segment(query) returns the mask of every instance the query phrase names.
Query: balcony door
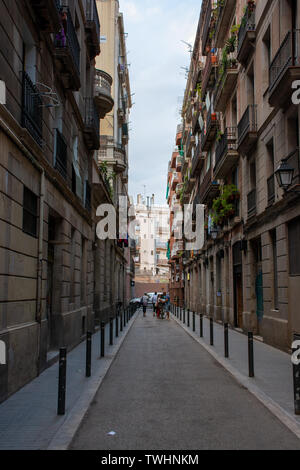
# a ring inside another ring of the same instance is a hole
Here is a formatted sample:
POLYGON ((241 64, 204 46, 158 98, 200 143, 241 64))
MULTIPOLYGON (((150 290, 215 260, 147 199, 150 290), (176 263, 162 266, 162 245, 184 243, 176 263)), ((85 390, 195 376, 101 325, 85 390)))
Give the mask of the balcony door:
POLYGON ((238 242, 233 245, 233 283, 234 305, 234 326, 239 328, 243 328, 243 283, 242 260, 242 252, 240 248, 240 242, 238 242))

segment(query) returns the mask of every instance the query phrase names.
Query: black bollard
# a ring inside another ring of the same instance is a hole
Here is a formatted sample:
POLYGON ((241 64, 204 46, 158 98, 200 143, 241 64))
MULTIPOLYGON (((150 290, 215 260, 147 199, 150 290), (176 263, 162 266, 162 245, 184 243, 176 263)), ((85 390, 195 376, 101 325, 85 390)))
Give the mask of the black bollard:
MULTIPOLYGON (((300 415, 300 364, 293 363, 293 378, 294 398, 294 409, 295 415, 300 415)), ((293 359, 297 360, 298 358, 298 354, 293 354, 297 351, 299 351, 299 347, 298 349, 293 343, 292 349, 293 359)), ((294 341, 298 340, 297 339, 294 335, 294 341)))
POLYGON ((190 327, 190 311, 188 308, 187 313, 187 326, 190 327))
POLYGON ((186 315, 185 314, 185 308, 183 308, 183 323, 185 324, 186 315))
POLYGON ((210 318, 210 345, 213 345, 214 343, 213 327, 213 318, 210 318))
POLYGON ((254 360, 253 341, 253 334, 252 332, 248 332, 248 357, 249 373, 249 377, 254 377, 254 360))
POLYGON ((228 332, 228 323, 224 323, 224 354, 225 358, 228 358, 229 356, 229 349, 228 332))
POLYGON ((193 332, 195 332, 195 312, 193 312, 193 332))
POLYGON ((180 321, 182 321, 182 309, 183 308, 179 307, 180 311, 180 321))
POLYGON ((86 377, 90 377, 91 375, 91 359, 92 341, 92 334, 89 330, 86 335, 86 377))
POLYGON ((113 317, 110 317, 110 321, 109 332, 110 343, 108 344, 113 345, 113 317))
POLYGON ((124 331, 123 330, 123 314, 121 310, 120 317, 120 332, 124 331))
POLYGON ((105 324, 102 320, 101 325, 100 331, 101 335, 101 354, 100 352, 101 357, 104 357, 105 355, 105 324))
POLYGON ((202 339, 203 335, 203 314, 200 314, 200 336, 202 339))
POLYGON ((117 338, 119 335, 119 316, 117 313, 115 320, 116 323, 115 328, 115 334, 117 338))
POLYGON ((65 413, 65 409, 66 387, 66 368, 67 350, 65 347, 61 348, 60 347, 59 362, 59 371, 58 392, 58 403, 57 414, 60 415, 64 415, 65 413))

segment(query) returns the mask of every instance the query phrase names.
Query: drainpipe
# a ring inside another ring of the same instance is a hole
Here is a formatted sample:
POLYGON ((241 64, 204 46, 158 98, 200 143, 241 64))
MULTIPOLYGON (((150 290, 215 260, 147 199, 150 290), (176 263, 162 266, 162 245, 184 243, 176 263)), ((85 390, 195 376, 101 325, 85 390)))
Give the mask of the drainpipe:
POLYGON ((42 304, 41 298, 42 292, 42 271, 43 249, 43 230, 44 208, 45 184, 45 173, 43 168, 31 153, 24 145, 19 138, 0 117, 0 126, 32 164, 41 174, 40 191, 39 231, 38 246, 38 255, 37 278, 37 287, 36 310, 36 321, 39 326, 39 331, 37 339, 37 349, 38 353, 37 364, 37 375, 40 375, 40 356, 41 334, 41 326, 42 304))

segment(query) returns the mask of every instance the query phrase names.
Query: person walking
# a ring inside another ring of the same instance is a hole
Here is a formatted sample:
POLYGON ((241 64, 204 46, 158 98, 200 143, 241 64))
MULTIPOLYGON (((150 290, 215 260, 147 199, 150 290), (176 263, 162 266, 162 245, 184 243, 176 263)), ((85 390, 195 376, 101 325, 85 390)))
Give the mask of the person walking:
POLYGON ((155 293, 152 297, 153 313, 153 317, 155 317, 156 313, 156 308, 158 296, 156 291, 155 293))
POLYGON ((144 318, 146 316, 146 312, 148 303, 148 297, 146 293, 144 293, 144 296, 142 298, 143 314, 144 318))

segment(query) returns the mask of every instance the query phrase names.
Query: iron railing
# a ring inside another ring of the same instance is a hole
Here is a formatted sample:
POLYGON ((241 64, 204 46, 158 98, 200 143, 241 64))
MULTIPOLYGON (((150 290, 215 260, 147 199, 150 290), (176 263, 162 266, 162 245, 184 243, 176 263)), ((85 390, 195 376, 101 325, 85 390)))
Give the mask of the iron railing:
POLYGON ((97 9, 95 0, 86 0, 86 18, 88 22, 95 22, 97 34, 97 36, 99 39, 100 42, 100 23, 97 9))
POLYGON ((80 47, 76 32, 70 11, 68 9, 67 16, 66 27, 66 31, 62 28, 61 32, 55 36, 55 40, 54 41, 55 47, 60 48, 68 48, 72 57, 75 66, 79 75, 80 73, 80 47))
POLYGON ((248 217, 250 217, 256 214, 256 189, 254 189, 248 193, 247 198, 248 217))
POLYGON ((91 128, 95 130, 96 134, 99 135, 100 133, 100 119, 98 110, 94 102, 94 98, 85 98, 85 125, 87 128, 91 128))
POLYGON ((199 138, 199 141, 194 153, 194 155, 192 159, 192 162, 191 175, 194 175, 196 168, 199 163, 199 159, 200 159, 202 154, 201 151, 201 141, 199 138))
POLYGON ((208 3, 206 12, 205 17, 205 21, 203 29, 202 38, 202 54, 205 55, 205 50, 209 32, 211 20, 212 10, 211 0, 209 0, 208 3))
POLYGON ((244 138, 247 133, 252 132, 257 132, 257 105, 253 104, 254 105, 249 105, 246 109, 238 125, 238 143, 240 144, 244 138))
POLYGON ((272 205, 275 200, 275 181, 274 174, 272 174, 267 180, 267 187, 268 201, 268 205, 272 205))
POLYGON ((33 83, 30 78, 24 70, 23 75, 23 92, 22 115, 22 126, 26 128, 30 133, 37 143, 40 145, 42 144, 42 100, 39 92, 37 88, 33 83))
POLYGON ((238 54, 243 44, 247 32, 251 31, 255 31, 256 27, 255 20, 255 10, 253 11, 249 14, 249 10, 247 6, 247 8, 244 16, 242 19, 238 34, 238 54))
POLYGON ((110 97, 111 95, 112 77, 107 73, 101 70, 96 69, 95 74, 95 92, 96 94, 100 93, 102 94, 110 97))
POLYGON ((237 147, 236 142, 236 137, 237 131, 236 127, 229 127, 225 129, 225 131, 217 145, 216 150, 216 166, 223 156, 224 154, 228 152, 228 150, 236 150, 237 147))
POLYGON ((64 179, 67 179, 67 145, 65 140, 63 136, 58 129, 55 129, 55 167, 59 172, 64 179))
POLYGON ((269 91, 271 92, 288 67, 300 64, 298 51, 299 45, 299 30, 294 31, 289 31, 285 37, 276 54, 270 65, 269 72, 270 82, 269 91))
POLYGON ((211 53, 209 53, 206 59, 205 65, 203 70, 202 79, 202 95, 205 96, 206 89, 208 84, 211 72, 212 66, 212 58, 211 53))

